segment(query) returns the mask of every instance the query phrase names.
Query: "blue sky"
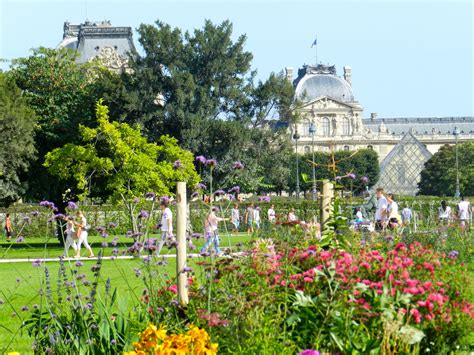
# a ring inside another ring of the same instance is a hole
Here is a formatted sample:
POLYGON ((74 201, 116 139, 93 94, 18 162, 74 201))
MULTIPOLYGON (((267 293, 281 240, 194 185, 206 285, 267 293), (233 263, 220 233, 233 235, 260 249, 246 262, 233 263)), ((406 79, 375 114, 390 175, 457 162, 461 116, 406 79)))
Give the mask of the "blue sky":
MULTIPOLYGON (((364 116, 369 117, 371 112, 377 112, 379 117, 473 116, 474 79, 473 75, 473 4, 470 0, 422 1, 347 1, 329 0, 325 1, 257 0, 234 1, 220 0, 196 1, 146 0, 131 1, 117 0, 45 1, 33 0, 0 0, 0 58, 10 59, 29 55, 31 49, 39 46, 54 47, 62 40, 63 22, 80 23, 87 19, 94 21, 108 19, 114 25, 138 27, 140 23, 152 23, 157 19, 186 30, 202 26, 206 18, 218 23, 228 18, 234 23, 234 35, 247 34, 247 49, 254 54, 253 66, 258 72, 258 78, 264 80, 272 71, 278 72, 287 66, 295 68, 315 62, 315 48, 310 46, 317 34, 318 62, 336 64, 338 75, 342 75, 342 67, 347 64, 353 68, 353 88, 356 99, 364 106, 364 116)), ((0 63, 2 69, 8 69, 8 63, 0 63)), ((138 48, 138 37, 135 33, 134 39, 138 48)))

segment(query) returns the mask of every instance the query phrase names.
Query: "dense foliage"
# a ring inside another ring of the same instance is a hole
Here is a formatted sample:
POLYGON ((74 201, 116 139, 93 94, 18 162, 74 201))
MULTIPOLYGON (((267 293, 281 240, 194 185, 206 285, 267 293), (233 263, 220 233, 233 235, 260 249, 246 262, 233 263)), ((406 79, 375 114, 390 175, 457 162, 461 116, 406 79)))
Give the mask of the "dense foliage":
MULTIPOLYGON (((421 173, 421 178, 418 186, 420 195, 445 196, 454 196, 456 188, 456 146, 450 145, 444 145, 425 163, 425 167, 421 173)), ((464 196, 469 196, 474 195, 474 142, 468 142, 466 143, 458 144, 458 166, 460 193, 464 196)))
POLYGON ((35 153, 34 140, 34 130, 36 119, 34 112, 29 108, 28 99, 24 96, 11 78, 5 74, 0 73, 0 203, 7 204, 18 199, 24 192, 26 187, 26 183, 21 175, 27 171, 35 153))

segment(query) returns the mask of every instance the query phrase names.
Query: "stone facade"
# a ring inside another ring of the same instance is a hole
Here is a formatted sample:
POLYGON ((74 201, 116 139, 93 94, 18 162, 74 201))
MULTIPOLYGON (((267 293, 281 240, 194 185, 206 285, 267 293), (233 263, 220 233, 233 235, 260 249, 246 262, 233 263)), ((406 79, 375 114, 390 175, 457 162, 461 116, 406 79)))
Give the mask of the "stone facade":
MULTIPOLYGON (((297 146, 297 152, 301 154, 312 152, 312 136, 310 130, 311 125, 317 129, 314 135, 314 151, 328 151, 333 148, 337 150, 355 150, 363 148, 372 149, 378 153, 380 163, 384 160, 403 138, 409 133, 431 154, 436 153, 442 145, 455 143, 456 139, 460 143, 474 140, 474 117, 388 118, 390 119, 378 118, 374 112, 368 120, 363 118, 363 106, 355 100, 352 90, 352 69, 344 66, 344 77, 337 76, 335 67, 323 65, 311 66, 307 65, 300 69, 297 77, 293 82, 295 89, 295 108, 299 113, 299 122, 290 128, 293 137, 296 130, 299 135, 297 146), (456 127, 459 133, 456 137, 453 132, 456 127)), ((287 78, 292 79, 292 68, 286 68, 287 78)), ((410 189, 412 195, 416 190, 410 189)), ((296 150, 296 140, 293 144, 296 150)))
POLYGON ((127 68, 129 55, 133 54, 135 50, 132 37, 132 31, 131 27, 116 27, 111 25, 110 21, 93 22, 87 21, 85 23, 77 25, 65 21, 63 29, 63 39, 57 48, 69 48, 78 51, 77 63, 84 63, 96 58, 102 61, 111 70, 118 71, 127 68))

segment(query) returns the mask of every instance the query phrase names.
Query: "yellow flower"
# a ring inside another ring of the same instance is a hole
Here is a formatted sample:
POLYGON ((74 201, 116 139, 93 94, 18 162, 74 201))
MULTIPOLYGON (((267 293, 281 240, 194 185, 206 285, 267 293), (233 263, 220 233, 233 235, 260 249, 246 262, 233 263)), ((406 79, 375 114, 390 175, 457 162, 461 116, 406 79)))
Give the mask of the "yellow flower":
POLYGON ((20 355, 20 353, 18 352, 8 352, 7 355, 20 355))

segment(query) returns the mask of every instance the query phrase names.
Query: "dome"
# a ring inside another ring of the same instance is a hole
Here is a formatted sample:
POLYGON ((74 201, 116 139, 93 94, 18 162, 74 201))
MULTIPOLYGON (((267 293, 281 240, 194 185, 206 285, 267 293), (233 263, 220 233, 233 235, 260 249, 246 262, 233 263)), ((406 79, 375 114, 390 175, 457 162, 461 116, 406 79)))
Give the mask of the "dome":
POLYGON ((353 102, 354 98, 351 86, 343 79, 331 74, 306 74, 296 83, 295 94, 296 98, 307 102, 325 96, 344 102, 353 102))

